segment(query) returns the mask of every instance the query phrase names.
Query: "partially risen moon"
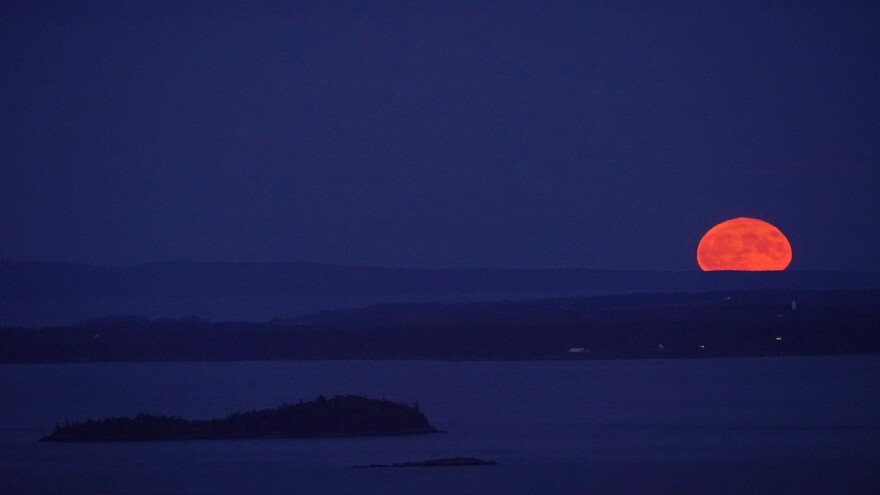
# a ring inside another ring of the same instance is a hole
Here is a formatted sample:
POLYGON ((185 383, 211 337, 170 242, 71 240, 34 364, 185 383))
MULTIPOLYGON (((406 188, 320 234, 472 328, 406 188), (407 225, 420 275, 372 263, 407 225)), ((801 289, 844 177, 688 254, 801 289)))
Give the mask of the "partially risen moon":
POLYGON ((701 239, 697 249, 697 262, 703 271, 731 270, 736 271, 782 271, 791 263, 792 255, 790 243, 778 228, 764 221, 752 218, 740 217, 723 222, 710 229, 701 239))

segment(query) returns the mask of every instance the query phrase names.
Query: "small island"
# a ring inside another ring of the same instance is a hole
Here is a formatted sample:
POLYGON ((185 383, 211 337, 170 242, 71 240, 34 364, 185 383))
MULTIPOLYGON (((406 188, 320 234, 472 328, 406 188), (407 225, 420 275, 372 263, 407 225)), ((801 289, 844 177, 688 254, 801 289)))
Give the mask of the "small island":
POLYGON ((417 467, 453 467, 476 466, 489 466, 498 464, 494 461, 490 461, 476 458, 466 457, 455 457, 453 458, 447 458, 433 459, 424 461, 395 463, 391 464, 373 464, 366 466, 358 466, 358 467, 381 468, 394 468, 417 467))
POLYGON ((284 404, 274 409, 259 410, 232 414, 222 419, 192 420, 169 416, 140 414, 133 418, 119 417, 58 425, 53 433, 42 438, 41 441, 65 442, 117 442, 295 438, 416 435, 438 432, 420 411, 417 403, 411 404, 348 395, 329 398, 320 396, 311 401, 294 404, 284 404))

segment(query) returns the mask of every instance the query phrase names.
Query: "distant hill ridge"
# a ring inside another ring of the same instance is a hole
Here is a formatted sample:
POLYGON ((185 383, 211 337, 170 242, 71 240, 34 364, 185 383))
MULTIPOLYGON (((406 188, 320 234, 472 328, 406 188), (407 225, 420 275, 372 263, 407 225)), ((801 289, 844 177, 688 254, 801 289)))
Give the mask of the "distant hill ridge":
POLYGON ((331 296, 404 294, 411 295, 473 294, 482 295, 519 293, 550 294, 597 294, 758 289, 880 289, 880 273, 795 271, 746 273, 742 272, 656 271, 625 271, 577 269, 421 269, 347 266, 311 263, 200 263, 180 262, 154 263, 124 266, 104 266, 70 263, 24 262, 0 261, 0 300, 94 297, 214 297, 327 295, 331 296))

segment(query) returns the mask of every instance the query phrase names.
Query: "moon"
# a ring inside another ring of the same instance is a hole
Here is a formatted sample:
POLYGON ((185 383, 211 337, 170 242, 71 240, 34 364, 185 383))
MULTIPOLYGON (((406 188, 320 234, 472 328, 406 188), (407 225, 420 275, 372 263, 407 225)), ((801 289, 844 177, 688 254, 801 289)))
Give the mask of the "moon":
POLYGON ((791 262, 792 256, 791 246, 785 235, 776 227, 764 221, 752 218, 741 217, 725 221, 714 226, 701 238, 697 250, 697 261, 702 271, 778 271, 785 270, 791 262))

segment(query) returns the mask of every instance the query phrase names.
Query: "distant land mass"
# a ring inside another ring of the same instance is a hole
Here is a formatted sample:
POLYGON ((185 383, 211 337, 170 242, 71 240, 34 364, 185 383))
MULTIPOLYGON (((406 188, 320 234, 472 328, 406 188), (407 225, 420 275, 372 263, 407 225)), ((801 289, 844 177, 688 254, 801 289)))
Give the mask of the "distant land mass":
POLYGON ((140 414, 133 418, 124 417, 59 424, 53 433, 43 437, 41 441, 64 442, 119 442, 288 438, 418 435, 438 432, 420 411, 418 405, 348 395, 328 398, 321 396, 311 401, 294 404, 284 404, 274 409, 259 410, 232 414, 222 419, 192 420, 169 416, 140 414))
POLYGON ((154 263, 125 266, 102 266, 86 264, 0 261, 0 325, 33 327, 67 325, 81 320, 125 314, 136 314, 151 318, 193 316, 214 321, 268 321, 274 318, 293 318, 316 311, 350 308, 393 302, 462 302, 641 293, 703 292, 760 289, 800 289, 805 290, 880 289, 880 273, 826 272, 788 270, 781 272, 619 271, 583 269, 423 269, 345 266, 309 263, 154 263))
POLYGON ((212 323, 197 318, 151 319, 138 316, 96 319, 71 326, 35 328, 0 328, 0 362, 202 361, 243 360, 363 360, 367 359, 470 360, 624 359, 866 354, 880 354, 880 291, 850 290, 822 291, 768 290, 641 294, 466 303, 385 304, 359 309, 321 312, 267 323, 212 323))

